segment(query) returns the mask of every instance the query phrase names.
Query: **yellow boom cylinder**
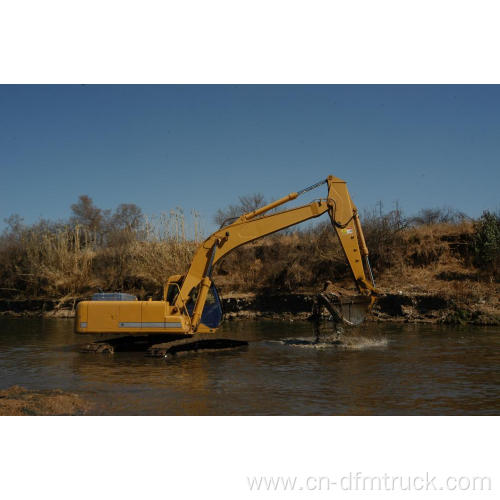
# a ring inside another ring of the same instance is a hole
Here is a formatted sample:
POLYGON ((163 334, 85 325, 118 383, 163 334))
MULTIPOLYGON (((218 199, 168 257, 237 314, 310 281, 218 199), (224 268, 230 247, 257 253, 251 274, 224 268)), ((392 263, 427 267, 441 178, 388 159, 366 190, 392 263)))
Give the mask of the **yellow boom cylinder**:
POLYGON ((358 236, 360 247, 360 253, 364 256, 368 256, 369 252, 366 243, 357 210, 355 210, 354 217, 354 221, 358 236))
POLYGON ((298 192, 293 192, 288 195, 265 206, 258 209, 254 211, 243 215, 240 219, 243 220, 249 220, 268 211, 292 200, 298 197, 298 192))

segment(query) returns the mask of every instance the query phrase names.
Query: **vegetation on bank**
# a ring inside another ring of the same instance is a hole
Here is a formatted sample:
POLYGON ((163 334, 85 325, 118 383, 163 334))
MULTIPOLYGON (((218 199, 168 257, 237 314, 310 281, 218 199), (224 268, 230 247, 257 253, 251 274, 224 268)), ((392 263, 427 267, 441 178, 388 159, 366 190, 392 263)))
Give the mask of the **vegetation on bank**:
MULTIPOLYGON (((124 291, 136 294, 141 298, 158 296, 168 275, 186 272, 194 251, 201 240, 197 214, 193 214, 193 230, 187 234, 184 214, 179 209, 156 218, 146 218, 135 204, 122 204, 113 211, 103 210, 95 206, 89 197, 83 195, 72 207, 73 216, 66 222, 43 221, 26 226, 18 215, 6 219, 7 227, 0 238, 0 299, 14 299, 55 298, 65 302, 87 296, 99 290, 124 291)), ((363 214, 362 221, 377 284, 382 290, 394 293, 434 293, 448 298, 465 307, 479 304, 492 311, 498 311, 498 287, 500 275, 500 213, 485 212, 478 220, 472 220, 453 210, 423 210, 414 217, 405 217, 399 208, 385 213, 380 205, 377 210, 363 214)), ((249 244, 236 250, 217 265, 213 278, 223 293, 276 293, 317 291, 327 279, 350 287, 349 272, 340 247, 328 220, 303 229, 287 230, 249 244)), ((216 213, 218 222, 264 202, 262 195, 241 198, 241 204, 216 213)))

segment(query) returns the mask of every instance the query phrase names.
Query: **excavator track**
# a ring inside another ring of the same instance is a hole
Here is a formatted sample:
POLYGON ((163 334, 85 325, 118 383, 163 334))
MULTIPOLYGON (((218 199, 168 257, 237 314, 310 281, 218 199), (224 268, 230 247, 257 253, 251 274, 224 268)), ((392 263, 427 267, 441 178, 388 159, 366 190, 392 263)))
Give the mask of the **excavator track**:
POLYGON ((79 351, 83 353, 97 353, 112 354, 116 352, 146 352, 152 345, 167 342, 175 341, 181 339, 188 339, 193 336, 183 334, 174 335, 172 334, 165 335, 157 334, 155 335, 148 335, 136 336, 132 335, 96 341, 80 346, 79 351))
POLYGON ((129 336, 93 342, 80 347, 80 352, 84 353, 107 354, 113 354, 116 352, 144 352, 148 357, 167 358, 186 353, 195 353, 226 350, 248 346, 248 341, 222 338, 212 338, 208 335, 196 334, 198 335, 170 335, 156 335, 136 337, 134 336, 129 336))
POLYGON ((153 345, 148 349, 147 354, 148 356, 153 357, 170 358, 177 355, 196 352, 195 353, 226 350, 249 346, 247 341, 221 338, 216 339, 210 338, 201 338, 195 335, 196 338, 182 339, 165 343, 153 345))

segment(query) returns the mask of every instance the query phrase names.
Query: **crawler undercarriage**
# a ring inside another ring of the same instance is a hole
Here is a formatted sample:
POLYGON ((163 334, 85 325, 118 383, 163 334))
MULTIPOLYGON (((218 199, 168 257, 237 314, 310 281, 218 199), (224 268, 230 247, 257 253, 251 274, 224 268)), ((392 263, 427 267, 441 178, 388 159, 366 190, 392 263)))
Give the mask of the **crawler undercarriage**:
POLYGON ((170 334, 165 335, 159 334, 139 336, 127 336, 99 341, 92 342, 81 347, 80 351, 87 353, 103 353, 112 354, 116 352, 144 352, 148 357, 167 358, 185 353, 196 353, 210 351, 240 348, 244 347, 248 345, 248 341, 222 338, 214 338, 208 334, 202 334, 188 335, 180 334, 176 335, 170 334))

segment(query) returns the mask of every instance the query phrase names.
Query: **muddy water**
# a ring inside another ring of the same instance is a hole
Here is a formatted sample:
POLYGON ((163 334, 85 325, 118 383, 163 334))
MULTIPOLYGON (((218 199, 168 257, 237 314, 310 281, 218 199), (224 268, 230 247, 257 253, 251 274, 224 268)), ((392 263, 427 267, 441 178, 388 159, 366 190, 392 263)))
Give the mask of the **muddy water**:
POLYGON ((93 413, 118 415, 227 414, 261 415, 266 414, 296 415, 301 414, 500 414, 500 328, 428 326, 423 325, 366 324, 351 337, 345 346, 335 347, 326 343, 315 346, 308 345, 314 332, 308 322, 245 321, 227 322, 222 329, 222 336, 250 340, 249 347, 241 350, 186 355, 169 361, 147 358, 142 353, 119 353, 111 355, 78 353, 77 346, 90 338, 75 335, 69 320, 11 319, 0 318, 0 390, 16 384, 32 389, 61 389, 79 394, 94 405, 93 413))

